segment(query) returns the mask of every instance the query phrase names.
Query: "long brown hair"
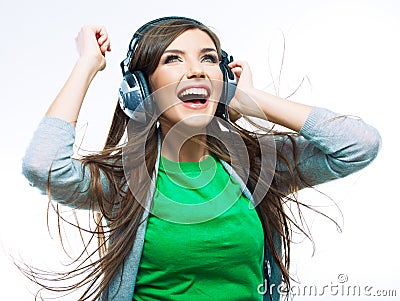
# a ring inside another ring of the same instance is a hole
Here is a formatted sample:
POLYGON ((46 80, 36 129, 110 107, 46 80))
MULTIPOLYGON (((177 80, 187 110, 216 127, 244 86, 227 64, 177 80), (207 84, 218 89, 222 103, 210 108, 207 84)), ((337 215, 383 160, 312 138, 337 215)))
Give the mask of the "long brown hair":
MULTIPOLYGON (((81 227, 77 222, 76 226, 81 230, 89 233, 91 237, 76 262, 83 262, 69 272, 55 275, 51 280, 62 281, 77 277, 73 284, 59 287, 45 284, 40 280, 50 279, 50 274, 31 268, 23 272, 47 290, 66 293, 80 288, 85 290, 79 300, 94 300, 98 298, 117 274, 132 249, 138 228, 143 221, 144 208, 143 203, 151 184, 141 178, 142 169, 133 169, 128 178, 125 172, 123 164, 124 150, 135 153, 135 160, 131 166, 144 162, 147 174, 151 176, 154 171, 158 154, 157 149, 157 123, 150 124, 146 135, 137 139, 126 139, 126 131, 131 121, 117 104, 103 151, 83 156, 79 159, 82 163, 82 168, 90 169, 90 187, 88 193, 88 198, 95 222, 95 228, 92 230, 81 227), (140 184, 142 193, 132 195, 127 178, 140 184), (94 252, 87 252, 93 239, 97 238, 99 242, 94 252), (134 152, 140 146, 138 141, 145 144, 145 152, 134 152), (107 189, 102 179, 103 175, 107 180, 107 189)), ((285 212, 284 203, 292 201, 299 205, 296 196, 299 183, 292 166, 288 163, 296 160, 294 150, 292 158, 287 158, 277 150, 277 158, 286 164, 289 171, 293 176, 289 179, 283 179, 271 169, 274 176, 272 182, 267 184, 266 193, 258 205, 259 216, 265 227, 265 240, 282 274, 283 281, 288 285, 290 281, 289 272, 291 231, 292 225, 301 229, 285 212)), ((167 20, 148 30, 139 41, 129 65, 129 70, 141 70, 147 78, 156 70, 161 56, 170 43, 186 30, 199 29, 207 33, 213 41, 219 53, 221 53, 220 41, 213 31, 207 27, 189 20, 167 20)), ((230 128, 244 141, 250 166, 249 178, 244 180, 251 191, 260 180, 261 160, 260 135, 243 128, 227 117, 230 128)), ((212 153, 227 162, 233 163, 223 142, 209 135, 206 142, 199 141, 212 153)), ((275 137, 281 135, 291 137, 292 134, 276 132, 259 126, 264 132, 263 136, 275 137)), ((59 221, 64 219, 56 206, 59 221)), ((295 149, 294 139, 287 139, 288 143, 293 143, 292 148, 295 149)), ((51 172, 49 174, 49 187, 51 187, 51 172)))

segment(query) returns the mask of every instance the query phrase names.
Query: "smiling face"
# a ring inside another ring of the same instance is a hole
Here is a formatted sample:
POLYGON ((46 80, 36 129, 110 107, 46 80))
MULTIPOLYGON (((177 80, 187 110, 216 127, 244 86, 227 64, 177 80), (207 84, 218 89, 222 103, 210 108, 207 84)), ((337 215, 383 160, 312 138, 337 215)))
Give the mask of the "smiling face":
POLYGON ((149 80, 152 91, 155 91, 155 101, 162 113, 163 118, 159 119, 164 133, 172 126, 178 124, 188 128, 197 129, 204 129, 213 117, 215 113, 221 93, 223 76, 219 65, 219 61, 217 49, 213 41, 207 33, 198 29, 191 29, 184 32, 175 39, 165 50, 160 59, 157 67, 153 73, 149 76, 149 80))

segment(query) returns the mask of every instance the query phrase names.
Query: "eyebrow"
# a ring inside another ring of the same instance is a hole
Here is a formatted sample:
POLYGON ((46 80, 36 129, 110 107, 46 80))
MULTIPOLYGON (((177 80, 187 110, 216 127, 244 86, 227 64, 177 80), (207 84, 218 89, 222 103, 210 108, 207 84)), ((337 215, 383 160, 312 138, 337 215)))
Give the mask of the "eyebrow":
MULTIPOLYGON (((185 52, 181 50, 177 49, 168 49, 170 50, 165 50, 164 53, 172 53, 185 54, 185 52)), ((213 52, 217 52, 218 51, 214 48, 202 48, 200 51, 200 53, 205 53, 215 51, 213 52)))

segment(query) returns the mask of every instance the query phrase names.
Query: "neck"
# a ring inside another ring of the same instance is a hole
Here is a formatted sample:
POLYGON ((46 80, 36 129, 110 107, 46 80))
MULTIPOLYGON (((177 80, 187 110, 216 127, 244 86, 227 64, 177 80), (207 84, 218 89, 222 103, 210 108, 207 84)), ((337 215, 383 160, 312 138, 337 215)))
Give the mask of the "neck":
POLYGON ((205 130, 198 132, 189 132, 180 130, 175 127, 168 129, 162 128, 161 143, 161 155, 168 159, 172 161, 179 162, 197 162, 201 161, 209 154, 208 149, 204 146, 206 142, 206 137, 205 130))

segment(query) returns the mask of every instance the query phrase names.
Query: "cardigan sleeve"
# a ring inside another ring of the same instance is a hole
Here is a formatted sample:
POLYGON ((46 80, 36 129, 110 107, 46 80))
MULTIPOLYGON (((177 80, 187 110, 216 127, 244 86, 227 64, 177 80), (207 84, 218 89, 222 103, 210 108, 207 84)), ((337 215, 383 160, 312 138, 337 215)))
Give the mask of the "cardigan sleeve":
MULTIPOLYGON (((284 154, 295 173, 298 178, 302 177, 308 185, 314 186, 329 181, 347 176, 360 170, 368 165, 376 158, 381 146, 381 137, 379 133, 376 129, 359 118, 352 116, 344 115, 340 115, 324 108, 314 107, 298 135, 293 136, 293 140, 288 137, 276 139, 276 149, 284 154)), ((276 171, 284 178, 289 176, 289 170, 286 164, 278 158, 276 164, 276 171)), ((300 183, 299 189, 306 187, 301 181, 297 181, 300 183)))
MULTIPOLYGON (((69 123, 63 120, 53 117, 45 116, 41 121, 33 136, 22 160, 22 172, 29 182, 31 186, 38 188, 42 194, 48 194, 52 200, 71 207, 89 209, 91 205, 88 199, 88 195, 90 179, 90 173, 89 168, 85 167, 82 162, 74 158, 75 128, 69 123)), ((109 184, 105 176, 101 172, 101 180, 103 188, 103 192, 107 193, 109 189, 109 184)))

